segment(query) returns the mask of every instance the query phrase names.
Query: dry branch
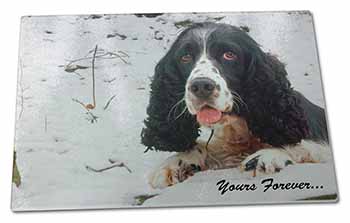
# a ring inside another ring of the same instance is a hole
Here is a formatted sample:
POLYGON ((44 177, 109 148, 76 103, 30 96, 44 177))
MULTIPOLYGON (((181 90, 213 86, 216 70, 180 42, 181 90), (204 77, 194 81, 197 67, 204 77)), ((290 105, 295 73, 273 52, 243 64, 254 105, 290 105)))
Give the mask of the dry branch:
POLYGON ((116 80, 115 76, 114 78, 107 80, 109 79, 105 79, 104 82, 107 83, 111 83, 115 81, 116 80))
POLYGON ((142 206, 145 201, 159 195, 160 194, 141 194, 143 195, 139 195, 134 197, 135 201, 135 205, 142 206))
POLYGON ((82 102, 74 98, 72 98, 72 102, 73 101, 79 104, 86 110, 86 114, 90 116, 91 118, 87 120, 91 121, 91 123, 97 122, 98 117, 96 116, 89 110, 88 105, 86 105, 82 102))
POLYGON ((103 109, 106 110, 109 106, 111 102, 116 96, 117 95, 113 95, 107 102, 103 109))
MULTIPOLYGON (((124 165, 123 166, 127 169, 129 173, 132 173, 131 169, 125 164, 124 163, 120 163, 124 165)), ((108 161, 112 164, 116 163, 116 161, 112 159, 108 159, 108 161)))
POLYGON ((94 109, 96 107, 96 103, 95 88, 95 62, 96 54, 98 47, 98 45, 96 45, 95 48, 92 59, 92 94, 93 104, 90 104, 86 105, 86 108, 89 109, 94 109))
POLYGON ((130 64, 130 63, 126 61, 123 57, 116 53, 109 52, 109 54, 118 58, 124 62, 126 64, 130 64))
POLYGON ((113 164, 104 168, 98 169, 96 169, 92 167, 87 165, 85 166, 87 170, 94 172, 99 173, 112 169, 118 167, 124 167, 129 173, 133 173, 132 172, 123 162, 119 163, 115 163, 115 161, 114 161, 110 159, 109 158, 109 162, 113 164))
POLYGON ((129 58, 130 56, 125 52, 121 50, 118 50, 118 53, 120 53, 124 55, 124 56, 129 58))
POLYGON ((98 45, 96 45, 95 48, 92 61, 92 73, 93 89, 93 103, 94 107, 96 107, 96 103, 95 90, 95 70, 94 72, 95 68, 95 62, 96 54, 98 47, 98 45))
MULTIPOLYGON (((129 64, 123 57, 128 58, 129 58, 129 55, 126 53, 122 51, 118 51, 118 53, 109 52, 105 52, 105 53, 99 55, 95 55, 95 58, 104 59, 115 59, 117 58, 123 61, 124 63, 129 64), (123 55, 121 55, 117 54, 119 53, 123 55)), ((81 61, 93 59, 93 56, 88 56, 91 52, 95 52, 93 51, 89 51, 88 55, 87 55, 84 57, 72 60, 68 60, 68 64, 64 66, 72 66, 72 64, 81 61)))

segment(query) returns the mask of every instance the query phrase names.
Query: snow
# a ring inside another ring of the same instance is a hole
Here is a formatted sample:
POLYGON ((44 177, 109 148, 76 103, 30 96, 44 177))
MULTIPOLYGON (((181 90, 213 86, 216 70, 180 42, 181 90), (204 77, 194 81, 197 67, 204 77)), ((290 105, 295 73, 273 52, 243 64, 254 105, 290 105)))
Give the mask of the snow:
POLYGON ((322 164, 298 164, 292 167, 288 167, 282 172, 271 175, 264 175, 253 177, 251 173, 241 173, 237 168, 226 170, 212 170, 198 173, 183 183, 172 186, 163 190, 160 195, 146 201, 144 205, 153 207, 166 206, 194 206, 221 205, 244 204, 256 204, 281 203, 292 202, 290 203, 304 202, 303 199, 311 197, 334 194, 337 190, 336 185, 334 182, 335 177, 332 165, 322 164), (267 183, 261 184, 262 180, 272 178, 274 183, 292 183, 309 182, 315 189, 292 190, 274 190, 270 188, 265 192, 263 192, 267 183), (217 183, 223 179, 231 185, 250 184, 255 184, 257 189, 253 191, 228 191, 222 194, 217 183), (316 186, 320 187, 315 190, 316 186), (181 191, 181 196, 178 195, 181 191), (321 184, 323 188, 320 189, 321 184))
POLYGON ((94 19, 88 16, 53 16, 23 17, 21 22, 15 146, 17 153, 17 164, 23 181, 19 188, 13 187, 12 209, 16 211, 33 210, 110 208, 135 207, 135 196, 160 194, 148 200, 141 206, 166 206, 287 202, 318 195, 333 194, 337 192, 333 167, 333 163, 290 166, 287 170, 273 176, 277 180, 307 180, 324 185, 324 189, 305 192, 242 193, 232 192, 223 196, 218 195, 216 182, 223 177, 233 183, 246 182, 260 182, 261 178, 253 178, 234 169, 203 172, 178 185, 160 191, 152 189, 147 182, 147 176, 151 170, 172 154, 165 152, 144 152, 145 148, 140 142, 140 132, 142 128, 149 96, 149 84, 155 65, 166 52, 181 30, 174 26, 174 23, 188 19, 199 22, 224 17, 220 22, 249 27, 250 33, 265 50, 277 54, 282 61, 287 62, 289 77, 294 86, 313 102, 324 107, 324 102, 312 17, 307 13, 203 13, 199 14, 167 14, 154 18, 139 18, 133 15, 106 15, 94 19), (91 55, 96 43, 99 47, 98 55, 107 52, 119 53, 127 63, 123 62, 120 58, 108 59, 97 58, 95 64, 97 107, 91 112, 99 118, 92 124, 83 107, 71 99, 76 99, 86 104, 92 103, 91 59, 73 63, 90 68, 76 70, 85 79, 81 80, 78 74, 66 72, 62 65, 67 65, 68 61, 91 55), (131 173, 122 167, 98 173, 87 170, 86 165, 96 168, 102 168, 110 165, 109 159, 123 162, 131 169, 131 173), (102 109, 113 95, 117 95, 106 110, 102 109))

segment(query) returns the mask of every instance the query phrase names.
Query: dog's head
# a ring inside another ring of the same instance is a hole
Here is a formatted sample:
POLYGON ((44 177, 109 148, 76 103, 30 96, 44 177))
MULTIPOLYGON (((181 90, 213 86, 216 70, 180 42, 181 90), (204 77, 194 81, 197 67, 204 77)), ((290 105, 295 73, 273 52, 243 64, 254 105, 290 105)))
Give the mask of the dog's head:
POLYGON ((195 144, 195 140, 199 135, 199 124, 212 127, 223 118, 225 113, 238 115, 246 120, 250 131, 265 142, 275 146, 298 142, 305 134, 306 125, 303 112, 287 77, 287 73, 282 63, 275 57, 262 51, 257 43, 244 31, 231 25, 214 23, 198 23, 185 30, 180 34, 167 53, 157 65, 151 86, 151 94, 150 101, 147 111, 148 117, 145 121, 146 128, 143 129, 142 138, 142 143, 150 148, 155 148, 159 150, 176 151, 185 151, 195 144))
POLYGON ((244 103, 239 93, 242 85, 241 82, 248 78, 248 74, 252 66, 252 62, 256 55, 252 55, 259 50, 258 44, 243 31, 236 27, 224 24, 204 23, 200 23, 193 26, 182 33, 172 47, 169 54, 172 61, 170 64, 176 68, 178 72, 170 75, 181 75, 185 80, 185 84, 182 86, 187 109, 192 115, 196 115, 199 123, 205 125, 210 125, 219 121, 223 113, 238 112, 244 103))

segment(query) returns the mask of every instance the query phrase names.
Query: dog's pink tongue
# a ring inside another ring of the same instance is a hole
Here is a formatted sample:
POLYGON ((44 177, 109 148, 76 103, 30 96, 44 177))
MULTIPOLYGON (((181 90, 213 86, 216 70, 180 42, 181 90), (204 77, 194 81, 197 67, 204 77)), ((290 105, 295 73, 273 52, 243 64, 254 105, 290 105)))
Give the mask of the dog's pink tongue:
POLYGON ((219 121, 220 120, 222 116, 222 112, 218 110, 212 108, 206 107, 204 108, 202 108, 197 114, 197 121, 202 124, 212 124, 219 121))

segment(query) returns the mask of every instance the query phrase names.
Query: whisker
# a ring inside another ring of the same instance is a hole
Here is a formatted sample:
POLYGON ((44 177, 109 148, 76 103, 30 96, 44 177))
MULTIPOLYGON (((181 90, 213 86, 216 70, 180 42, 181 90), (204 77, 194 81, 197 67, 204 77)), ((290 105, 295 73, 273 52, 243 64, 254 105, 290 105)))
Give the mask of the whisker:
POLYGON ((183 102, 186 100, 183 98, 181 99, 173 105, 169 111, 167 118, 169 122, 172 112, 176 113, 174 112, 176 112, 176 108, 183 102))
POLYGON ((242 105, 249 111, 249 109, 247 105, 243 100, 239 94, 233 91, 231 91, 232 97, 233 95, 234 102, 237 102, 242 105))
POLYGON ((238 103, 234 100, 233 101, 233 107, 239 112, 240 111, 238 103))
POLYGON ((186 110, 187 112, 187 108, 186 106, 183 110, 175 119, 176 120, 182 116, 184 113, 185 115, 186 110))
POLYGON ((176 103, 173 105, 168 114, 168 121, 170 121, 172 114, 173 114, 175 118, 174 119, 175 120, 176 120, 182 116, 184 115, 185 116, 189 114, 190 113, 185 111, 188 111, 187 107, 185 104, 183 110, 175 117, 175 116, 177 112, 177 108, 178 110, 179 106, 182 106, 182 103, 185 102, 185 98, 184 96, 185 92, 180 92, 182 93, 178 93, 183 95, 182 99, 181 99, 176 103))
POLYGON ((178 96, 180 95, 183 95, 184 97, 185 91, 181 92, 178 92, 174 94, 178 96))

